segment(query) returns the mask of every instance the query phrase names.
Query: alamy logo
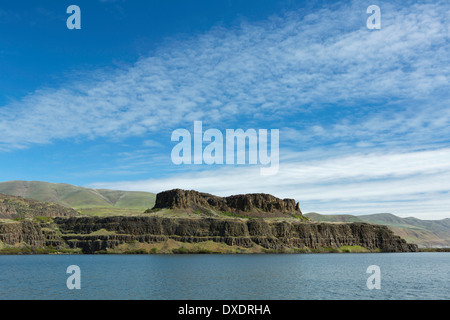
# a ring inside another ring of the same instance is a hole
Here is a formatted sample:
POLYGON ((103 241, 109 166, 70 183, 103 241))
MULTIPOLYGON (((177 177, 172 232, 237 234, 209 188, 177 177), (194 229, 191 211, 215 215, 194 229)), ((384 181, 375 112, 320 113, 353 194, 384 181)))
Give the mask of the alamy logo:
POLYGON ((75 5, 71 5, 67 8, 66 12, 71 15, 67 18, 66 23, 68 29, 70 30, 77 29, 81 29, 81 11, 79 6, 75 5))
POLYGON ((71 265, 67 268, 66 272, 67 274, 71 274, 68 278, 66 282, 67 288, 71 290, 76 289, 81 289, 81 270, 79 266, 75 265, 71 265))
POLYGON ((367 280, 366 282, 367 288, 371 290, 374 289, 381 289, 381 271, 379 266, 375 265, 371 265, 367 268, 366 272, 371 274, 367 280))
POLYGON ((380 8, 376 5, 372 5, 367 8, 366 12, 372 16, 369 16, 367 20, 366 25, 369 30, 377 29, 381 29, 381 12, 380 8))
POLYGON ((224 157, 224 137, 221 131, 217 129, 208 129, 203 133, 202 121, 194 121, 193 146, 193 157, 192 154, 192 137, 190 132, 185 129, 178 129, 174 130, 170 140, 180 142, 172 149, 171 156, 172 162, 177 165, 182 164, 246 164, 248 154, 248 164, 260 164, 264 166, 260 168, 261 175, 273 175, 278 172, 279 164, 279 129, 270 129, 270 153, 269 155, 268 133, 268 129, 259 129, 258 132, 254 129, 226 129, 225 158, 224 157), (209 143, 203 150, 203 142, 209 143), (248 153, 246 148, 248 140, 248 153))

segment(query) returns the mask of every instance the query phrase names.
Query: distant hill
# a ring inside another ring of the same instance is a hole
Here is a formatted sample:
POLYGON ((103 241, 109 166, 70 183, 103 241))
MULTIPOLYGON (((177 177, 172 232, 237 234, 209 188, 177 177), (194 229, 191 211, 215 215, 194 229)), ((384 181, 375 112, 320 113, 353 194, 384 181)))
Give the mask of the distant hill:
POLYGON ((328 222, 365 222, 387 226, 396 234, 400 236, 410 243, 414 243, 422 247, 450 247, 450 218, 439 220, 423 220, 411 217, 403 218, 387 213, 354 216, 352 215, 322 215, 314 212, 303 215, 315 221, 328 222))
POLYGON ((122 191, 99 189, 95 189, 80 187, 68 184, 43 182, 37 181, 9 181, 0 183, 0 193, 10 195, 58 204, 67 207, 76 209, 85 214, 99 214, 108 213, 123 214, 128 213, 141 212, 154 205, 156 196, 155 194, 146 192, 122 191))
POLYGON ((311 212, 304 215, 312 220, 320 222, 364 222, 363 220, 355 216, 351 215, 322 215, 314 212, 311 212))

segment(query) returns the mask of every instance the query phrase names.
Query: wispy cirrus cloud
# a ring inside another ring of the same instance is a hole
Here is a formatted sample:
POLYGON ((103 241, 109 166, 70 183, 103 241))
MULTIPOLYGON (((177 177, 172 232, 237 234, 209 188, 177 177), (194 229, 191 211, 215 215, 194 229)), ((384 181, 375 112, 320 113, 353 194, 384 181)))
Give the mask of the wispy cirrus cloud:
POLYGON ((445 146, 449 144, 450 130, 450 108, 448 108, 448 101, 437 101, 432 105, 424 103, 422 108, 408 108, 408 105, 400 108, 395 112, 391 110, 379 113, 375 112, 360 119, 342 119, 338 122, 328 123, 320 123, 309 126, 300 125, 299 128, 294 127, 282 127, 281 134, 284 141, 291 146, 332 143, 345 145, 349 148, 355 147, 363 149, 385 148, 398 150, 402 149, 409 150, 414 149, 419 150, 423 148, 445 146))
MULTIPOLYGON (((240 121, 256 121, 273 117, 275 124, 289 124, 292 114, 301 115, 306 122, 325 127, 339 137, 356 128, 372 128, 375 121, 383 123, 386 131, 392 130, 407 114, 411 123, 417 121, 414 115, 425 109, 427 114, 443 112, 440 117, 428 117, 426 121, 435 129, 448 127, 449 115, 443 104, 448 97, 450 66, 447 18, 450 10, 448 3, 442 2, 404 6, 400 3, 385 4, 383 12, 383 28, 373 33, 365 28, 365 17, 354 13, 366 9, 354 2, 322 9, 303 16, 295 12, 256 24, 244 23, 232 29, 216 28, 187 40, 179 40, 166 44, 148 56, 142 58, 131 67, 111 72, 97 70, 77 81, 67 81, 57 88, 42 88, 15 102, 0 108, 0 148, 8 150, 55 141, 60 139, 139 136, 148 133, 157 134, 161 128, 173 128, 200 119, 206 119, 211 123, 232 123, 237 116, 240 121), (345 120, 317 118, 316 112, 328 112, 336 117, 336 108, 346 115, 345 120), (408 104, 402 108, 396 107, 403 103, 408 104), (393 115, 389 121, 381 120, 393 115), (370 104, 378 105, 375 111, 370 104)), ((407 128, 406 135, 415 131, 407 128)))

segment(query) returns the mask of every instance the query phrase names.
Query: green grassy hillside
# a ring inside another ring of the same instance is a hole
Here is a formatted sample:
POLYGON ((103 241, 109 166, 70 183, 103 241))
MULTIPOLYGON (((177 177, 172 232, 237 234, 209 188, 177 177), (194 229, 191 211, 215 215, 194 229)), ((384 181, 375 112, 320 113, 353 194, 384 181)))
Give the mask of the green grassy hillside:
POLYGON ((312 220, 320 222, 364 222, 364 221, 357 217, 352 215, 324 215, 313 212, 309 213, 308 212, 305 216, 312 220))
POLYGON ((9 181, 0 183, 0 193, 10 195, 58 204, 67 207, 76 209, 84 214, 96 215, 111 214, 129 214, 140 213, 154 205, 156 196, 155 194, 146 192, 140 192, 109 190, 85 188, 67 184, 42 182, 36 181, 9 181))

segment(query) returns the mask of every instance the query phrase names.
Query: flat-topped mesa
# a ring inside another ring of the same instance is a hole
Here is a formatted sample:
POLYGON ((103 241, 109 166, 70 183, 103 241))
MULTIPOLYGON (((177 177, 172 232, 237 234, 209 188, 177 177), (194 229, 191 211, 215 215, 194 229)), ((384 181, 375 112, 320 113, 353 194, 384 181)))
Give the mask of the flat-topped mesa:
POLYGON ((224 212, 242 214, 249 216, 266 217, 273 217, 278 216, 282 217, 294 215, 302 215, 299 205, 294 199, 280 199, 269 194, 260 193, 248 194, 242 194, 225 197, 219 197, 207 193, 203 193, 192 190, 173 189, 166 191, 157 194, 155 205, 152 210, 165 208, 176 209, 182 209, 188 212, 200 211, 204 213, 210 213, 211 211, 220 212, 224 212))

